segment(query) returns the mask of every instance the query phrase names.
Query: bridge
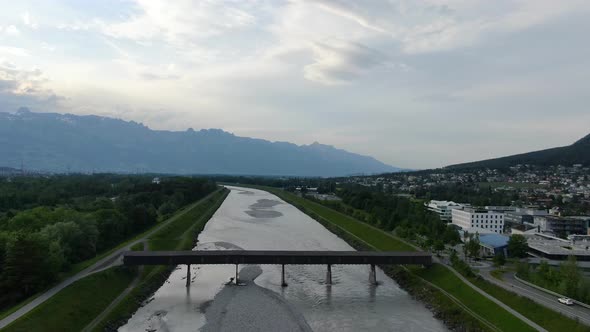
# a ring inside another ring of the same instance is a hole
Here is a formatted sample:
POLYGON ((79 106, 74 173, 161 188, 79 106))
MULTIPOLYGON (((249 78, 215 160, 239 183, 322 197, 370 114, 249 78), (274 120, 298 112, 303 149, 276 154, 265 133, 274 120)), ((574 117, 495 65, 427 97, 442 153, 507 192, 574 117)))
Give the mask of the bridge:
POLYGON ((370 277, 373 284, 377 284, 375 269, 375 265, 429 265, 433 262, 431 254, 424 252, 384 252, 362 251, 293 251, 245 250, 205 250, 203 251, 129 251, 124 253, 123 258, 124 264, 129 266, 142 265, 187 265, 187 288, 190 284, 190 265, 194 264, 201 265, 215 265, 226 264, 235 265, 236 269, 235 283, 238 284, 238 265, 243 264, 282 265, 282 286, 287 286, 285 278, 285 265, 327 265, 327 284, 332 284, 332 278, 331 265, 371 265, 370 277))

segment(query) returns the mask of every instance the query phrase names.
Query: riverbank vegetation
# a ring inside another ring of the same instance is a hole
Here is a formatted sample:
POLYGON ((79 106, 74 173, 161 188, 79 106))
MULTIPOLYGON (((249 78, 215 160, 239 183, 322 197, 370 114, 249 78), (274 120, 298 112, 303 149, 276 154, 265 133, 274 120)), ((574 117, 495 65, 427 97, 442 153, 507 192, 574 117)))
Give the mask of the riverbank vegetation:
POLYGON ((216 185, 209 180, 188 178, 167 178, 154 182, 151 177, 139 176, 104 175, 88 176, 75 175, 43 178, 18 177, 0 181, 0 294, 0 309, 5 309, 36 294, 72 272, 77 271, 85 266, 84 262, 92 260, 129 238, 153 226, 180 208, 205 196, 215 190, 216 185))

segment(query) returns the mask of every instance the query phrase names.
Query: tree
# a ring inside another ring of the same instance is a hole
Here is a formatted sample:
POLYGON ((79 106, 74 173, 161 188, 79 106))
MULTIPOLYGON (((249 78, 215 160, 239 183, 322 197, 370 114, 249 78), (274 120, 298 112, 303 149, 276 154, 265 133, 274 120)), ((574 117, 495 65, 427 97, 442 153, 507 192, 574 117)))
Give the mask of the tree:
POLYGON ((469 241, 465 244, 464 249, 469 257, 473 258, 477 258, 479 255, 480 249, 480 245, 479 236, 477 233, 474 235, 470 236, 469 241))
POLYGON ((460 237, 459 233, 453 226, 447 225, 442 235, 442 241, 446 244, 453 246, 459 243, 460 243, 460 237))
POLYGON ((51 265, 52 260, 48 256, 52 251, 48 242, 38 233, 20 233, 7 245, 5 264, 3 274, 6 290, 19 293, 25 296, 31 295, 55 279, 57 273, 57 269, 51 265))
POLYGON ((504 265, 506 263, 506 259, 503 253, 499 253, 495 255, 493 259, 494 264, 496 267, 500 267, 504 265))
POLYGON ((577 265, 575 256, 571 255, 568 260, 560 265, 560 275, 561 279, 560 286, 560 291, 571 297, 575 297, 577 294, 578 287, 582 278, 582 277, 577 265))
POLYGON ((523 235, 515 234, 510 237, 508 244, 508 252, 509 256, 519 258, 526 257, 528 248, 528 244, 526 239, 523 235))
POLYGON ((436 252, 438 256, 440 252, 441 251, 445 249, 445 245, 444 244, 441 240, 436 240, 434 243, 434 244, 433 248, 436 252))
MULTIPOLYGON (((529 280, 530 276, 530 264, 529 266, 528 262, 517 262, 516 268, 517 274, 520 277, 524 279, 529 280)), ((541 264, 543 262, 542 260, 541 264)))

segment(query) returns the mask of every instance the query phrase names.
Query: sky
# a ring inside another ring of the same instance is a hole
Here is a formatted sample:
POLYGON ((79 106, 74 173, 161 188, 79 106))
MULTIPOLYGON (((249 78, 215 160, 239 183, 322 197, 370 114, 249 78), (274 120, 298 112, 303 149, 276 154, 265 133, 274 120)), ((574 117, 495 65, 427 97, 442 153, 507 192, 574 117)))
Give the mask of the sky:
POLYGON ((493 0, 369 0, 261 1, 72 0, 16 1, 0 0, 0 112, 12 112, 24 105, 33 111, 103 115, 141 122, 153 129, 174 130, 220 128, 238 135, 309 145, 315 141, 374 157, 389 164, 407 168, 430 168, 570 144, 590 132, 590 0, 493 0))

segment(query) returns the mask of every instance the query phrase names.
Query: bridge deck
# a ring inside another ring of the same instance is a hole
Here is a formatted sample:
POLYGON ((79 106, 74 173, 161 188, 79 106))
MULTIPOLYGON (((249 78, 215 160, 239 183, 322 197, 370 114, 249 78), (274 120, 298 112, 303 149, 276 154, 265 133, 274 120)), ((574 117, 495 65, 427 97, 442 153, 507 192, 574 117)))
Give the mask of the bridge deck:
POLYGON ((124 253, 124 265, 169 265, 192 264, 202 265, 209 264, 265 264, 308 265, 320 265, 331 264, 335 265, 366 264, 386 264, 430 265, 432 261, 431 254, 424 252, 397 252, 341 251, 277 251, 259 250, 255 251, 249 250, 229 250, 211 251, 130 251, 124 253))

